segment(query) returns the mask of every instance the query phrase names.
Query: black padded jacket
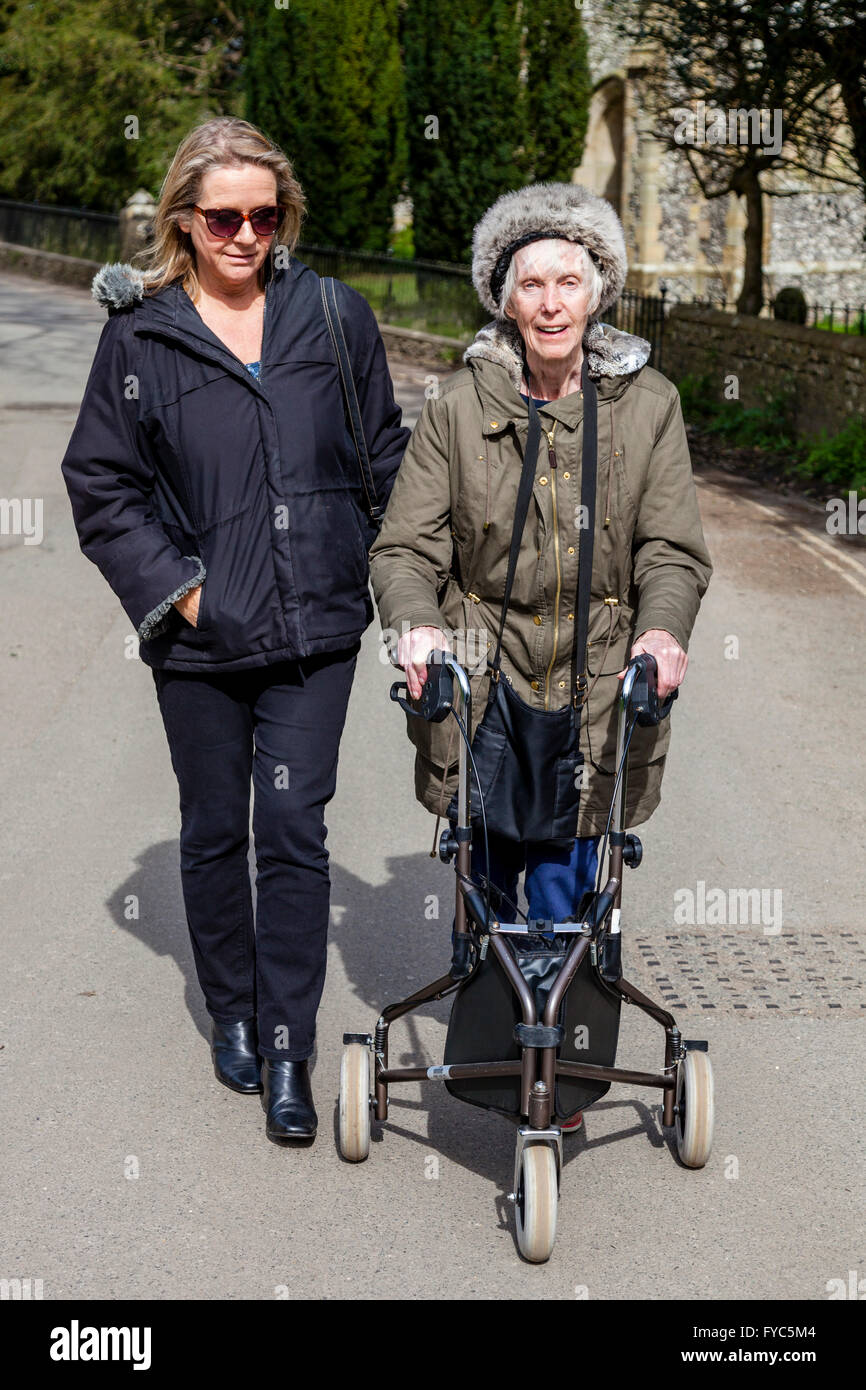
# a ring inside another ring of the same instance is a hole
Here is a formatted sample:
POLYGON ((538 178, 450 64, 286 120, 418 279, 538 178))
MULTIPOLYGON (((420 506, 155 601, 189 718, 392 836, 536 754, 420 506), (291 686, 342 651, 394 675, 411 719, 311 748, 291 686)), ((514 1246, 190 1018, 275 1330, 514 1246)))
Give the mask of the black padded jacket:
MULTIPOLYGON (((286 267, 273 269, 267 283, 259 381, 205 324, 179 282, 142 298, 140 275, 127 266, 111 267, 111 291, 95 292, 109 308, 73 433, 61 465, 82 550, 108 581, 138 633, 142 661, 153 667, 184 670, 241 669, 346 648, 357 642, 373 617, 366 553, 376 534, 364 506, 361 474, 344 413, 338 368, 321 301, 319 276, 293 258, 286 267), (202 582, 197 627, 186 621, 172 603, 202 582)), ((361 295, 338 281, 337 292, 379 503, 385 506, 409 436, 396 404, 382 340, 373 311, 361 295)))

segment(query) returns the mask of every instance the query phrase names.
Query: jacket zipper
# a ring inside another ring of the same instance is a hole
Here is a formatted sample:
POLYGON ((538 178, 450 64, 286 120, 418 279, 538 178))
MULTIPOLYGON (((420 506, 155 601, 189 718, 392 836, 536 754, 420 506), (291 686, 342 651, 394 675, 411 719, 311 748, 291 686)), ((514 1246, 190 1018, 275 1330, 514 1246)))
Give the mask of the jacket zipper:
POLYGON ((552 656, 545 676, 545 695, 544 708, 549 710, 550 698, 550 678, 557 657, 559 625, 559 612, 561 593, 561 572, 556 481, 558 465, 554 448, 554 438, 557 421, 554 421, 552 429, 547 433, 553 517, 555 563, 556 569, 556 588, 554 614, 554 631, 552 656))
POLYGON ((264 373, 264 351, 266 328, 266 318, 268 303, 268 296, 271 286, 272 281, 270 278, 265 288, 265 296, 263 305, 262 324, 262 337, 259 367, 259 380, 260 384, 264 373))

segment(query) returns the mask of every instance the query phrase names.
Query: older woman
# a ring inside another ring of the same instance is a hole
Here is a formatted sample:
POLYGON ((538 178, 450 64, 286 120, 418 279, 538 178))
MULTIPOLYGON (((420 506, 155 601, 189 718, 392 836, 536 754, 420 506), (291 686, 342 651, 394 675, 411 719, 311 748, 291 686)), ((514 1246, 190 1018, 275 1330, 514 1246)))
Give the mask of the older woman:
MULTIPOLYGON (((196 968, 212 1023, 212 1057, 217 1078, 235 1091, 261 1093, 270 1140, 314 1139, 317 1123, 308 1068, 325 971, 330 889, 324 808, 335 790, 338 750, 361 636, 372 617, 366 549, 375 532, 375 506, 364 510, 362 477, 345 418, 341 380, 317 275, 293 257, 305 202, 286 155, 246 121, 221 117, 196 128, 180 144, 162 186, 147 273, 125 266, 104 267, 93 291, 109 309, 77 423, 62 465, 83 553, 99 567, 138 632, 141 658, 151 669, 180 793, 182 885, 196 968), (258 878, 255 929, 248 869, 250 784, 258 878)), ((374 491, 385 503, 406 443, 374 314, 360 294, 338 284, 337 304, 358 396, 374 491)))
MULTIPOLYGON (((473 840, 473 868, 513 899, 523 869, 530 917, 563 920, 577 912, 583 893, 592 887, 614 779, 616 699, 628 656, 649 651, 657 660, 659 693, 663 698, 684 680, 690 634, 712 570, 702 532, 678 394, 672 383, 647 365, 650 344, 597 321, 624 288, 627 267, 623 231, 612 206, 577 184, 538 184, 502 196, 474 229, 472 276, 481 301, 495 316, 465 353, 466 368, 451 376, 425 405, 405 455, 379 537, 371 550, 371 576, 383 626, 393 634, 410 693, 419 697, 429 651, 447 646, 482 655, 471 671, 474 749, 499 664, 513 706, 527 726, 549 728, 539 716, 574 706, 584 763, 573 800, 566 786, 529 787, 523 829, 518 796, 512 837, 490 834, 490 866, 485 866, 478 837, 473 840), (534 409, 541 419, 541 449, 528 463, 531 492, 504 623, 499 661, 495 661, 516 508, 534 409), (532 840, 529 800, 547 795, 554 821, 571 824, 567 839, 532 840), (580 552, 586 535, 593 536, 589 585, 579 578, 580 552), (587 611, 586 658, 575 638, 582 601, 587 611), (587 503, 581 484, 589 465, 598 472, 587 503)), ((416 746, 416 793, 424 805, 441 813, 457 779, 453 721, 436 725, 409 718, 408 731, 416 746)), ((626 817, 633 826, 647 819, 658 803, 671 722, 635 729, 630 748, 626 817)), ((519 748, 506 753, 530 780, 519 748)))

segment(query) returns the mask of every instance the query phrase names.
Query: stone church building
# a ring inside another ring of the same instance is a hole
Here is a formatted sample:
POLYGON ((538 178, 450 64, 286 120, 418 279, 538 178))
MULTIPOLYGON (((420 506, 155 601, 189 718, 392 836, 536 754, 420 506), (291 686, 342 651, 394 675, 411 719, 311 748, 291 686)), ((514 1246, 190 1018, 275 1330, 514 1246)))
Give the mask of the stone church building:
MULTIPOLYGON (((641 75, 653 58, 649 50, 626 46, 616 33, 600 0, 583 0, 581 12, 588 39, 593 91, 584 157, 573 177, 613 203, 624 223, 630 263, 628 288, 656 294, 663 284, 671 300, 710 297, 733 304, 742 285, 745 202, 733 194, 705 200, 683 155, 655 139, 641 100, 641 75)), ((809 304, 861 305, 866 299, 866 207, 861 191, 839 185, 817 189, 799 178, 802 191, 791 197, 765 196, 764 291, 766 300, 788 285, 801 288, 809 304)), ((785 188, 795 186, 789 171, 785 188)))

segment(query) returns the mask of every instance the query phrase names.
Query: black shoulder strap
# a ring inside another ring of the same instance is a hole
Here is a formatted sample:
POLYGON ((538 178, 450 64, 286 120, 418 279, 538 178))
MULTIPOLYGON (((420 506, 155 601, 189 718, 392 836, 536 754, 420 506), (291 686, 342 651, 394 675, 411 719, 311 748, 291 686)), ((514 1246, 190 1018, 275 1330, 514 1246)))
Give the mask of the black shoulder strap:
POLYGON ((509 554, 505 587, 498 637, 492 666, 491 693, 499 677, 502 641, 520 546, 534 481, 541 433, 541 422, 530 393, 529 400, 529 428, 516 505, 509 554))
POLYGON ((383 509, 378 502, 350 359, 337 303, 335 282, 333 277, 321 277, 320 284, 323 308, 329 332, 335 351, 348 418, 351 429, 370 517, 377 525, 381 523, 383 509))
MULTIPOLYGON (((575 638, 572 649, 571 676, 572 706, 575 713, 581 709, 587 686, 586 670, 590 601, 596 506, 597 468, 597 391, 584 356, 581 378, 584 405, 582 449, 581 510, 582 529, 579 543, 575 638)), ((529 428, 514 517, 500 626, 492 665, 491 694, 499 677, 502 641, 520 546, 534 480, 542 426, 531 392, 528 398, 529 428)))
POLYGON ((597 474, 597 390, 584 358, 582 375, 583 403, 582 477, 581 486, 581 517, 582 527, 579 542, 575 640, 572 655, 571 685, 573 708, 579 711, 585 698, 587 687, 586 671, 590 598, 595 526, 597 474))

